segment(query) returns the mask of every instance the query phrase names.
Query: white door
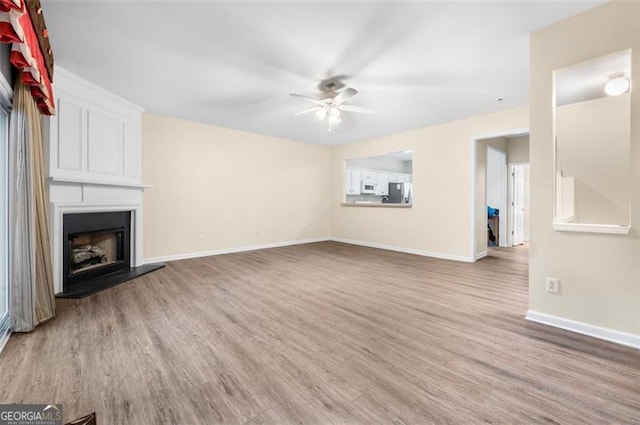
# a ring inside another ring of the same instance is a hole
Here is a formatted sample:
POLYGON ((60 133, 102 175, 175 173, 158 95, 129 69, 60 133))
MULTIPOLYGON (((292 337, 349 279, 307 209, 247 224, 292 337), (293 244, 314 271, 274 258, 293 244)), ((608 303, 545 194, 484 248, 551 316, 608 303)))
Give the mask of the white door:
POLYGON ((508 247, 509 239, 507 236, 507 225, 508 221, 507 208, 507 170, 506 153, 489 145, 487 151, 486 186, 486 196, 487 206, 499 209, 498 230, 498 238, 497 245, 501 247, 508 247))
POLYGON ((511 176, 512 182, 511 186, 512 190, 512 246, 520 245, 524 243, 524 224, 525 202, 525 180, 524 176, 525 172, 523 165, 512 165, 511 176))

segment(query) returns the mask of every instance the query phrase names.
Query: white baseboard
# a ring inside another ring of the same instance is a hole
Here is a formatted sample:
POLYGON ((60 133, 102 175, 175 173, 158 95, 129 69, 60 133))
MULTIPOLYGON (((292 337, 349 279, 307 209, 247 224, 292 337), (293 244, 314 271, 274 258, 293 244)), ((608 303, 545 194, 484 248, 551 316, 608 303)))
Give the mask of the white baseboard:
POLYGON ((479 253, 475 255, 475 259, 476 261, 487 256, 488 255, 488 251, 486 250, 484 251, 479 253))
POLYGON ((368 247, 400 252, 423 256, 441 259, 468 262, 473 262, 472 258, 464 256, 458 256, 449 254, 432 252, 396 246, 393 246, 375 243, 341 238, 332 237, 330 240, 343 243, 368 247))
POLYGON ((290 241, 286 241, 271 243, 256 245, 235 247, 208 251, 195 252, 148 258, 144 258, 144 264, 173 261, 180 260, 234 253, 258 250, 296 245, 326 241, 332 240, 330 237, 321 237, 317 238, 313 238, 290 241))
POLYGON ((600 339, 635 348, 640 350, 640 335, 636 335, 597 326, 584 323, 547 314, 529 310, 526 315, 527 320, 567 330, 600 339))
POLYGON ((474 262, 470 257, 431 252, 408 248, 374 243, 333 237, 320 237, 300 240, 279 242, 257 245, 229 248, 207 251, 178 254, 144 259, 144 264, 173 261, 187 259, 242 252, 303 244, 327 241, 333 241, 362 246, 406 253, 423 256, 441 259, 468 262, 474 262))

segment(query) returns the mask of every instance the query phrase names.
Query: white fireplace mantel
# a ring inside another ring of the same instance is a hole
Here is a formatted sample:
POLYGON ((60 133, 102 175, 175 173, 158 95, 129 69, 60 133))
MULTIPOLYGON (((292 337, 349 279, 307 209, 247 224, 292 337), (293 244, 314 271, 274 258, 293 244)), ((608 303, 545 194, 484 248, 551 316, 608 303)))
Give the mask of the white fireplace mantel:
POLYGON ((143 265, 142 240, 142 194, 146 186, 141 181, 141 122, 142 108, 108 91, 61 68, 55 67, 56 81, 53 88, 56 95, 56 115, 43 120, 45 146, 48 152, 47 161, 50 207, 51 239, 55 293, 63 292, 62 264, 63 240, 63 215, 73 213, 123 211, 132 211, 131 250, 131 265, 135 267, 143 265))
POLYGON ((107 204, 51 202, 51 229, 52 239, 51 243, 54 248, 52 251, 54 287, 55 293, 63 292, 62 247, 65 242, 63 239, 63 214, 99 212, 126 211, 132 211, 131 246, 131 265, 136 267, 144 264, 142 248, 142 204, 107 204))

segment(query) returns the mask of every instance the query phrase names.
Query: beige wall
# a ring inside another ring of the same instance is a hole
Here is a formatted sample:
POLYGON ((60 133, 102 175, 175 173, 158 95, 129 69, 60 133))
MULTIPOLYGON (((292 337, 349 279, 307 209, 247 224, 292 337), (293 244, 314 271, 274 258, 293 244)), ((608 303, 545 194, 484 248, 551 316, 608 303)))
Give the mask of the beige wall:
POLYGON ((529 135, 509 138, 507 142, 507 155, 509 163, 529 163, 529 135))
POLYGON ((574 195, 573 206, 575 221, 581 223, 606 224, 629 224, 629 183, 630 93, 619 96, 602 98, 561 106, 556 109, 557 166, 562 170, 562 177, 574 177, 574 195))
POLYGON ((640 30, 640 2, 612 3, 598 7, 535 33, 531 38, 530 102, 531 112, 531 197, 530 310, 633 334, 640 335, 640 235, 638 225, 640 221, 640 30), (552 230, 553 206, 553 102, 552 71, 593 58, 622 50, 632 48, 632 66, 631 195, 631 230, 629 235, 617 235, 559 232, 552 230), (561 290, 560 295, 548 294, 545 290, 546 276, 560 278, 561 290))
POLYGON ((143 168, 143 181, 155 187, 144 191, 144 258, 154 258, 330 236, 329 215, 329 148, 228 129, 145 113, 142 120, 143 168))
POLYGON ((452 122, 333 148, 331 152, 331 212, 332 236, 339 238, 408 249, 445 257, 468 260, 472 257, 474 238, 471 229, 472 214, 471 207, 475 195, 472 182, 473 165, 472 158, 473 139, 528 129, 529 123, 528 107, 521 107, 500 112, 452 122), (342 201, 344 161, 348 159, 381 155, 406 150, 413 150, 414 205, 411 209, 345 207, 340 205, 342 201))

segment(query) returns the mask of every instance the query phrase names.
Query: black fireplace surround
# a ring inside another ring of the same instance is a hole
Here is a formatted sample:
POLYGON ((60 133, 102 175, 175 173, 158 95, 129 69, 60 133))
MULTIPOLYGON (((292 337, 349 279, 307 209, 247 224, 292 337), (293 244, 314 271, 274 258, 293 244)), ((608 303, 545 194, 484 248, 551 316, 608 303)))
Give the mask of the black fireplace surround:
POLYGON ((72 290, 91 279, 116 272, 129 269, 131 265, 131 211, 118 211, 114 212, 81 213, 64 214, 63 219, 63 291, 72 290), (116 236, 116 254, 113 262, 79 271, 73 271, 73 257, 72 240, 79 235, 98 235, 112 231, 116 236))

